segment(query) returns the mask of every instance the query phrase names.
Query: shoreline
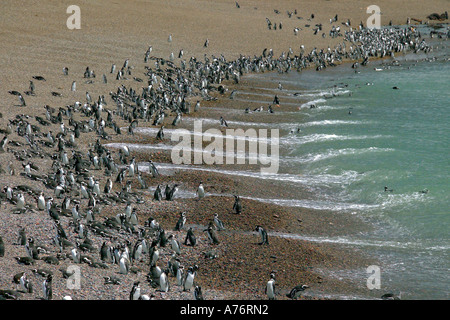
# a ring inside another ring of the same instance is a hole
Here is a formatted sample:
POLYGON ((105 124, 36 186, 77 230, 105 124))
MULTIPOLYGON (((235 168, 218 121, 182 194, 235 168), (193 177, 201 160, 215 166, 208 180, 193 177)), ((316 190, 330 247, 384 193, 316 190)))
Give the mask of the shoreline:
MULTIPOLYGON (((339 228, 339 232, 347 232, 350 223, 354 228, 359 224, 349 218, 336 217, 332 212, 323 212, 306 209, 288 208, 243 198, 245 212, 240 215, 229 214, 233 203, 231 197, 209 196, 199 202, 191 198, 177 198, 172 202, 163 201, 157 202, 151 200, 152 194, 144 189, 145 203, 133 203, 139 213, 140 224, 154 215, 167 232, 176 234, 180 242, 184 240, 185 232, 172 232, 180 211, 188 211, 188 221, 186 227, 193 226, 198 235, 199 244, 195 248, 183 246, 180 258, 186 267, 195 264, 199 266, 197 283, 203 287, 205 299, 266 299, 263 289, 271 271, 277 270, 277 282, 281 289, 279 299, 286 299, 285 294, 294 286, 302 282, 310 284, 311 290, 318 294, 311 296, 305 293, 307 299, 325 298, 333 290, 356 293, 357 285, 324 276, 323 271, 316 273, 314 269, 326 266, 348 268, 367 266, 370 262, 351 250, 334 245, 320 244, 274 236, 270 238, 271 246, 264 247, 257 244, 259 238, 253 230, 257 224, 269 226, 268 232, 300 233, 305 232, 328 235, 339 228), (214 211, 220 214, 229 229, 220 232, 221 245, 211 246, 202 230, 211 220, 214 211), (218 251, 215 259, 204 259, 204 253, 212 249, 218 251), (291 223, 300 219, 301 223, 297 226, 291 223), (248 247, 242 247, 243 242, 248 243, 248 247), (327 225, 328 229, 323 230, 323 225, 327 225)), ((85 264, 80 264, 83 276, 83 287, 77 292, 64 288, 64 280, 59 275, 59 268, 72 264, 68 255, 57 266, 49 265, 38 259, 34 267, 22 267, 12 258, 25 255, 24 247, 15 245, 17 228, 9 229, 8 220, 14 205, 2 202, 3 209, 0 230, 6 245, 7 256, 0 259, 5 272, 0 276, 0 288, 11 288, 11 277, 20 270, 40 267, 53 269, 56 275, 54 285, 55 300, 69 294, 75 299, 94 299, 98 297, 108 299, 127 299, 134 280, 141 279, 143 293, 154 293, 154 299, 193 299, 192 292, 183 292, 174 284, 168 293, 159 293, 144 280, 149 268, 146 262, 137 262, 136 266, 141 269, 136 274, 120 275, 124 283, 117 287, 102 284, 104 274, 117 274, 117 265, 105 270, 97 269, 85 264)), ((205 181, 206 192, 212 189, 220 193, 231 194, 242 190, 255 191, 265 184, 247 179, 240 180, 213 173, 193 172, 180 172, 173 174, 153 179, 144 174, 147 183, 153 187, 155 183, 172 184, 178 181, 194 193, 198 181, 205 181)), ((52 222, 45 213, 34 210, 25 214, 13 215, 15 224, 29 227, 32 235, 51 248, 53 231, 52 222)), ((22 170, 19 163, 15 163, 16 177, 1 176, 1 182, 5 185, 28 184, 29 180, 19 174, 22 170)), ((113 216, 124 210, 125 202, 121 201, 115 207, 105 204, 100 204, 101 212, 96 219, 113 216)), ((78 141, 78 150, 85 154, 96 140, 95 132, 84 134, 78 141)), ((161 267, 166 266, 171 254, 170 248, 162 248, 161 267)), ((41 168, 51 166, 51 160, 43 158, 35 160, 41 168)), ((37 289, 34 295, 21 294, 19 299, 31 299, 41 296, 37 289)), ((151 138, 141 138, 138 132, 132 137, 126 136, 126 132, 121 135, 142 142, 151 138)), ((91 234, 98 250, 103 237, 91 234)), ((72 230, 70 218, 62 217, 65 228, 72 230)), ((30 278, 38 289, 41 278, 33 274, 30 278)), ((129 235, 119 232, 110 239, 126 239, 129 235)), ((220 101, 202 102, 202 109, 221 102, 220 101)), ((168 155, 161 153, 152 159, 167 161, 168 155)), ((4 112, 3 127, 6 119, 17 110, 4 112)), ((14 157, 8 153, 3 156, 5 164, 14 157)), ((138 183, 134 180, 132 186, 136 193, 140 193, 138 183)), ((70 239, 81 239, 71 230, 70 239)), ((33 197, 26 195, 28 204, 33 202, 33 197)), ((81 201, 84 210, 88 200, 81 201)), ((132 234, 129 238, 135 241, 138 237, 132 234)), ((171 284, 175 281, 173 277, 168 277, 171 284)), ((36 115, 42 116, 41 112, 36 109, 36 115)), ((53 247, 49 253, 57 254, 53 247)), ((266 182, 266 188, 270 189, 271 184, 266 182)), ((115 183, 115 191, 121 190, 115 183)), ((102 173, 93 171, 97 177, 102 173)), ((16 152, 21 149, 12 147, 16 152)), ((102 176, 101 187, 105 180, 102 176)), ((58 126, 52 126, 56 132, 58 126)), ((142 160, 150 155, 143 155, 142 160)), ((14 135, 13 140, 19 139, 14 135)), ((93 256, 98 256, 98 251, 93 256)))

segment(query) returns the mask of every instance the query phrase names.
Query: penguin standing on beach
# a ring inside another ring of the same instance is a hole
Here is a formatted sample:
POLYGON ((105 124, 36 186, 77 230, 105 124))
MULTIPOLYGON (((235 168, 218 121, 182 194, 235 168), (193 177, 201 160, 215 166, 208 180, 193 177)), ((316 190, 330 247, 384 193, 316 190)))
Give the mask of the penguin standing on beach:
POLYGON ((5 246, 2 238, 0 235, 0 257, 4 257, 5 251, 5 246))
POLYGON ((213 220, 216 226, 219 231, 222 230, 226 229, 225 228, 224 224, 220 219, 217 213, 214 213, 214 220, 213 220))
POLYGON ((193 231, 192 226, 187 232, 186 237, 184 242, 184 246, 185 245, 195 246, 196 242, 196 238, 193 231))
POLYGON ((195 278, 196 272, 194 269, 194 267, 189 267, 183 283, 183 291, 191 291, 189 290, 193 287, 195 278))
POLYGON ((275 273, 272 272, 270 275, 270 278, 266 285, 265 290, 265 294, 267 294, 269 300, 275 300, 275 273))
POLYGON ((139 299, 141 295, 140 281, 135 281, 132 288, 130 292, 129 299, 130 300, 139 300, 139 299))
POLYGON ((161 201, 162 197, 162 192, 160 186, 161 185, 158 185, 154 193, 154 195, 153 199, 157 201, 161 201))
POLYGON ((219 244, 220 242, 218 238, 217 234, 213 226, 211 225, 209 225, 207 229, 204 230, 204 232, 207 232, 208 237, 212 245, 213 244, 219 244))
POLYGON ((240 214, 242 211, 242 206, 240 201, 240 197, 238 195, 234 195, 235 201, 233 205, 233 210, 236 214, 240 214))
POLYGON ((42 284, 42 288, 45 301, 46 300, 51 300, 53 296, 52 293, 52 274, 49 274, 42 284))
POLYGON ((268 237, 266 230, 262 227, 258 225, 257 227, 256 225, 255 231, 259 232, 259 233, 261 237, 261 242, 259 243, 260 245, 267 244, 267 245, 269 244, 268 237))
POLYGON ((180 214, 180 218, 178 220, 174 229, 174 231, 181 231, 181 230, 184 226, 186 222, 186 214, 185 212, 181 212, 180 214))
POLYGON ((205 195, 204 187, 203 186, 202 182, 200 182, 197 190, 198 200, 202 199, 205 195))

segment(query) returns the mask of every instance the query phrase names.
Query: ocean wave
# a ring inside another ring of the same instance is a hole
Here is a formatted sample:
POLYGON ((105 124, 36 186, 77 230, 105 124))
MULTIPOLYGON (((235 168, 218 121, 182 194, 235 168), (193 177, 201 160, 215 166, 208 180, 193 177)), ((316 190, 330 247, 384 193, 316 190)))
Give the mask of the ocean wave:
POLYGON ((393 136, 383 135, 369 135, 353 136, 349 136, 333 134, 309 134, 311 135, 298 136, 300 135, 291 136, 293 135, 287 136, 283 136, 280 140, 281 143, 284 143, 296 145, 310 143, 329 141, 359 140, 376 139, 386 138, 390 138, 393 136))
POLYGON ((342 156, 355 155, 359 155, 368 153, 379 152, 390 152, 396 150, 391 148, 387 148, 369 147, 370 148, 354 149, 356 148, 334 149, 328 150, 322 153, 310 153, 303 156, 299 156, 283 157, 282 160, 286 162, 295 163, 308 163, 320 161, 328 159, 342 156))

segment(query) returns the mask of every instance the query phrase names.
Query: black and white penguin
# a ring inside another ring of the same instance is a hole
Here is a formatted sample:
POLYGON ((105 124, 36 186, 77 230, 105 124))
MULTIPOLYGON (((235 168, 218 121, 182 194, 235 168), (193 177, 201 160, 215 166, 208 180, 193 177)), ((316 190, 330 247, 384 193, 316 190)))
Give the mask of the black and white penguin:
POLYGON ((164 126, 161 126, 158 132, 157 131, 156 139, 161 140, 165 139, 164 138, 164 126))
POLYGON ((199 200, 202 199, 205 195, 205 191, 203 185, 203 184, 204 183, 200 182, 196 192, 199 200))
POLYGON ((224 224, 220 219, 217 213, 214 213, 214 223, 219 231, 222 230, 226 229, 225 228, 224 224))
POLYGON ((4 257, 5 251, 5 245, 3 240, 1 236, 0 237, 0 257, 4 257))
POLYGON ((218 238, 217 234, 213 226, 211 225, 209 225, 207 229, 204 230, 204 232, 207 232, 209 240, 210 240, 211 244, 219 244, 220 242, 218 238))
POLYGON ((242 205, 240 201, 240 197, 238 195, 234 195, 235 201, 233 205, 233 210, 236 214, 240 214, 242 211, 242 205))
POLYGON ((276 293, 275 292, 275 275, 276 274, 272 273, 270 274, 270 278, 266 285, 265 290, 265 294, 267 294, 269 300, 274 300, 275 298, 276 293))
POLYGON ((194 291, 194 298, 197 300, 204 300, 201 288, 200 286, 195 286, 194 291))
POLYGON ((159 172, 155 165, 152 161, 151 159, 149 162, 149 172, 152 176, 153 177, 155 178, 159 176, 159 172))
POLYGON ((161 185, 157 185, 157 187, 154 193, 154 195, 153 199, 157 201, 161 201, 162 199, 162 192, 160 186, 161 185))
POLYGON ((220 119, 220 125, 226 127, 228 127, 228 125, 225 119, 221 116, 220 119))
MULTIPOLYGON (((177 192, 179 188, 178 189, 178 184, 175 184, 170 190, 168 194, 166 192, 166 200, 171 201, 174 199, 175 195, 177 192)), ((167 192, 167 189, 166 190, 167 192)))
POLYGON ((303 292, 305 290, 310 287, 306 285, 297 285, 299 286, 295 286, 288 294, 285 295, 289 298, 293 299, 297 299, 303 292))
POLYGON ((172 250, 177 254, 181 254, 180 244, 178 240, 177 240, 173 234, 172 234, 170 235, 169 235, 168 239, 171 245, 172 250))
POLYGON ((196 238, 193 231, 193 230, 191 226, 187 232, 186 237, 184 242, 184 246, 185 245, 195 246, 196 244, 196 238))
POLYGON ((162 272, 159 279, 160 289, 163 292, 168 292, 169 290, 169 283, 167 273, 168 272, 167 270, 162 272))
POLYGON ((53 275, 49 274, 42 284, 43 295, 45 300, 51 300, 53 296, 52 293, 52 276, 53 275))
POLYGON ((157 246, 158 242, 155 240, 153 240, 149 252, 150 267, 155 266, 157 261, 159 258, 159 250, 157 246))
POLYGON ((24 274, 20 277, 19 282, 20 286, 22 290, 28 293, 33 293, 33 288, 32 284, 28 279, 26 273, 22 273, 24 274))
POLYGON ((196 275, 196 270, 195 272, 194 267, 189 267, 187 273, 183 282, 183 290, 186 291, 190 291, 194 284, 194 280, 196 275))
POLYGON ((259 243, 260 245, 265 244, 269 245, 268 236, 266 230, 262 227, 258 225, 257 227, 256 225, 255 231, 259 232, 259 233, 261 237, 261 242, 259 243))
POLYGON ((181 231, 184 226, 186 222, 186 214, 185 212, 181 212, 180 214, 180 218, 178 220, 174 229, 174 231, 181 231))
POLYGON ((140 281, 135 281, 132 288, 130 292, 129 299, 130 300, 139 300, 139 299, 141 295, 140 281))

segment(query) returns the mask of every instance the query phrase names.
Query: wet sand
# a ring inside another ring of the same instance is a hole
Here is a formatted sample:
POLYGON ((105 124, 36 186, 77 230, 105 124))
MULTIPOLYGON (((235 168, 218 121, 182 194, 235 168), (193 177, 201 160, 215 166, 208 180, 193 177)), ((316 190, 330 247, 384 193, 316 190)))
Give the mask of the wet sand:
MULTIPOLYGON (((323 23, 328 26, 330 18, 339 13, 339 22, 349 18, 356 23, 366 19, 365 4, 354 5, 329 1, 307 2, 297 9, 292 1, 283 1, 272 4, 267 1, 245 2, 239 10, 232 1, 178 1, 166 3, 138 1, 118 2, 80 2, 82 30, 68 30, 65 23, 68 16, 65 11, 70 2, 3 1, 1 5, 0 34, 0 61, 3 71, 0 77, 0 124, 3 129, 18 114, 44 116, 44 104, 57 109, 78 101, 84 101, 87 90, 95 100, 98 95, 105 95, 110 108, 114 108, 108 94, 121 84, 138 89, 146 85, 130 79, 117 82, 109 72, 112 62, 120 66, 127 57, 133 67, 133 76, 144 78, 145 64, 142 58, 149 45, 153 46, 153 56, 166 58, 184 48, 185 57, 223 54, 228 60, 240 55, 259 55, 264 48, 273 48, 277 55, 291 47, 295 52, 303 44, 306 48, 334 46, 341 38, 331 40, 313 35, 307 24, 323 23), (43 75, 47 81, 35 81, 37 96, 25 96, 27 107, 18 107, 17 97, 7 94, 8 90, 28 90, 28 81, 35 75, 43 75), (284 23, 282 30, 267 30, 265 17, 284 23), (87 66, 97 73, 93 83, 87 83, 82 74, 87 66), (285 12, 295 10, 304 19, 288 18, 285 12), (291 30, 296 26, 304 28, 296 37, 291 30), (76 80, 77 92, 70 91, 71 82, 76 80), (63 67, 69 67, 69 76, 62 76, 63 67), (207 37, 211 41, 207 49, 202 46, 207 37), (108 84, 102 83, 101 74, 107 75, 108 84), (52 90, 61 93, 61 97, 51 96, 52 90), (174 35, 171 44, 166 40, 169 34, 174 35), (316 18, 307 22, 313 12, 316 18)), ((250 195, 255 198, 277 198, 279 193, 272 182, 207 172, 179 170, 155 179, 142 173, 149 186, 179 183, 183 191, 195 192, 198 182, 203 181, 207 192, 213 194, 199 201, 191 197, 178 197, 173 201, 153 201, 151 190, 141 190, 135 180, 131 188, 145 201, 141 204, 134 204, 138 211, 140 224, 150 217, 156 218, 168 233, 173 233, 183 242, 187 230, 172 232, 180 212, 187 211, 187 227, 192 226, 199 240, 196 247, 183 246, 180 261, 186 267, 197 264, 199 268, 196 283, 201 286, 206 299, 266 299, 264 287, 271 271, 276 271, 281 300, 294 285, 306 282, 312 289, 304 294, 309 299, 322 299, 333 293, 355 295, 368 293, 363 281, 356 283, 329 276, 326 271, 362 269, 374 262, 359 252, 333 245, 277 236, 281 233, 290 235, 337 236, 360 232, 369 227, 349 214, 336 216, 333 212, 284 207, 243 198, 243 212, 239 215, 231 213, 233 202, 232 194, 250 195), (210 245, 203 230, 212 218, 217 212, 226 225, 226 230, 219 231, 220 245, 210 245), (269 246, 259 246, 259 236, 254 231, 255 225, 263 225, 271 233, 269 246), (205 253, 213 250, 217 256, 213 259, 205 259, 205 253)), ((81 263, 82 287, 76 291, 68 289, 59 269, 72 265, 70 258, 61 259, 59 265, 50 265, 40 259, 32 266, 20 266, 13 257, 26 255, 24 247, 16 244, 19 226, 24 226, 30 235, 50 248, 50 252, 41 256, 58 254, 51 240, 55 232, 50 217, 38 210, 18 215, 12 213, 14 206, 2 200, 0 218, 0 235, 6 245, 5 257, 1 257, 0 289, 15 289, 12 278, 18 272, 26 271, 35 288, 34 294, 21 294, 19 299, 38 299, 43 296, 39 287, 44 278, 32 274, 32 268, 47 268, 55 272, 53 287, 55 300, 69 294, 75 299, 127 299, 134 281, 141 280, 143 294, 153 294, 155 299, 193 299, 193 292, 184 292, 174 284, 174 277, 168 279, 173 285, 168 293, 159 292, 144 280, 149 268, 146 261, 136 262, 137 274, 119 275, 117 265, 110 265, 108 269, 97 269, 81 263), (122 285, 103 285, 104 275, 115 275, 121 278, 122 285)), ((425 5, 419 1, 408 2, 407 8, 400 4, 381 1, 384 22, 404 23, 407 17, 423 18, 433 12, 444 12, 444 0, 425 5)), ((28 184, 52 197, 53 191, 20 175, 23 169, 20 153, 26 143, 14 132, 9 139, 22 143, 1 154, 2 169, 12 160, 16 175, 0 174, 0 184, 12 186, 28 184)), ((208 117, 215 111, 207 108, 236 108, 241 112, 247 107, 258 107, 259 103, 249 104, 218 96, 215 102, 202 101, 202 108, 194 117, 208 117)), ((110 134, 110 142, 156 143, 153 137, 137 133, 133 136, 110 134)), ((138 161, 172 162, 168 152, 133 152, 138 161)), ((99 221, 125 211, 125 202, 111 205, 101 204, 101 213, 95 218, 99 221)), ((76 150, 86 154, 96 140, 96 133, 81 134, 76 150)), ((52 163, 51 159, 45 157, 31 159, 40 168, 39 174, 47 173, 52 163)), ((246 88, 250 91, 254 83, 244 78, 239 86, 229 83, 225 84, 229 90, 246 88)), ((161 267, 166 266, 172 252, 169 247, 162 248, 161 267)), ((103 237, 92 234, 92 239, 97 250, 91 254, 97 258, 103 237)), ((117 231, 116 238, 136 240, 138 236, 117 231)), ((102 170, 93 171, 103 188, 106 179, 102 170)), ((220 169, 256 169, 249 166, 214 166, 220 169)), ((63 227, 73 231, 69 217, 62 217, 63 227)), ((36 205, 32 195, 25 194, 27 204, 36 205)), ((283 106, 282 111, 293 112, 298 106, 283 106)), ((245 121, 268 122, 250 115, 245 121)), ((71 231, 68 237, 75 242, 77 235, 71 231)), ((40 129, 58 131, 57 125, 40 129)), ((236 113, 234 120, 242 119, 241 113, 236 113)), ((299 188, 294 190, 297 197, 303 191, 299 188)), ((295 196, 284 189, 286 197, 295 196)), ((87 204, 87 200, 81 200, 82 208, 87 204)), ((120 126, 126 127, 127 123, 119 121, 120 126)), ((120 190, 120 186, 115 184, 114 191, 120 190)), ((117 149, 110 148, 116 157, 117 149)), ((50 155, 54 151, 44 148, 50 155)))

